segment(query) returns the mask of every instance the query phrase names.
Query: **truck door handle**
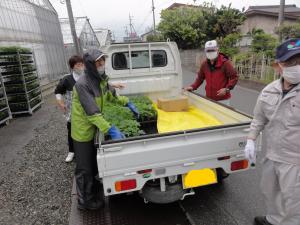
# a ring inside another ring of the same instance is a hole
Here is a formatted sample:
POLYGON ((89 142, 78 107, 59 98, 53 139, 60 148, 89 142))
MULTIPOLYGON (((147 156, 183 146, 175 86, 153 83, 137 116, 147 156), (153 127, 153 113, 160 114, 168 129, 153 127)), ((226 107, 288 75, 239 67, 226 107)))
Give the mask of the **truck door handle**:
POLYGON ((195 165, 195 162, 190 162, 188 163, 184 163, 183 165, 184 167, 193 166, 195 165))

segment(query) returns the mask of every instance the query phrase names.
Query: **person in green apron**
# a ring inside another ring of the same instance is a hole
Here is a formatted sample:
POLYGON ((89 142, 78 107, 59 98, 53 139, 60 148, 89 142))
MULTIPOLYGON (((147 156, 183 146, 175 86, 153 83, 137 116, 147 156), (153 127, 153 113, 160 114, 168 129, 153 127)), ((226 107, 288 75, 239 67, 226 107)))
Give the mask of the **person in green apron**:
POLYGON ((98 173, 96 157, 96 149, 94 143, 94 139, 97 129, 105 135, 109 135, 112 140, 116 140, 125 138, 124 134, 116 127, 105 120, 102 114, 106 102, 114 102, 129 108, 134 113, 136 117, 139 117, 139 112, 133 103, 131 103, 127 97, 117 95, 114 88, 108 83, 108 77, 105 72, 105 61, 106 55, 99 50, 95 49, 87 52, 83 56, 85 68, 85 73, 76 83, 73 91, 72 106, 72 114, 71 118, 72 122, 71 133, 74 143, 74 147, 76 158, 76 167, 75 172, 76 186, 78 197, 78 209, 95 210, 103 207, 103 192, 99 181, 95 179, 98 173))

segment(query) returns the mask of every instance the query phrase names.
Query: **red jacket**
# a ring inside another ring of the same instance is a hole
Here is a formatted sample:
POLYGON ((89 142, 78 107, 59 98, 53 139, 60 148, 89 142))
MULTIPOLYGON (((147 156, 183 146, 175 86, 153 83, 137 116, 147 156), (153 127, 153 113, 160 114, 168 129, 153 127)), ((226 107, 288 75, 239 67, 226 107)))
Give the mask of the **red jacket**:
POLYGON ((214 70, 211 69, 207 59, 201 65, 200 69, 194 82, 191 86, 195 91, 206 79, 206 86, 205 88, 206 92, 206 96, 209 98, 217 101, 229 99, 231 96, 230 92, 228 92, 223 96, 217 96, 217 91, 223 88, 228 88, 232 90, 236 84, 238 80, 238 76, 236 71, 233 67, 228 57, 221 53, 220 52, 217 59, 214 70))

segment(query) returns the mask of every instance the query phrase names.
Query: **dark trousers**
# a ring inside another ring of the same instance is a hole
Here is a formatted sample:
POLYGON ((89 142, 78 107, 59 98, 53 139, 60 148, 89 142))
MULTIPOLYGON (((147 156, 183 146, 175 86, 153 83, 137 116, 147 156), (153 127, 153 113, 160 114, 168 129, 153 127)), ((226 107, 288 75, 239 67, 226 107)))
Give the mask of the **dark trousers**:
POLYGON ((71 122, 67 122, 68 137, 68 140, 69 152, 74 152, 73 141, 72 137, 71 136, 71 122))
POLYGON ((78 142, 73 139, 74 144, 74 148, 76 157, 76 164, 75 175, 78 200, 80 204, 87 205, 94 201, 103 201, 103 190, 102 186, 99 181, 94 178, 98 173, 97 161, 96 160, 97 151, 94 145, 94 141, 86 142, 78 142))

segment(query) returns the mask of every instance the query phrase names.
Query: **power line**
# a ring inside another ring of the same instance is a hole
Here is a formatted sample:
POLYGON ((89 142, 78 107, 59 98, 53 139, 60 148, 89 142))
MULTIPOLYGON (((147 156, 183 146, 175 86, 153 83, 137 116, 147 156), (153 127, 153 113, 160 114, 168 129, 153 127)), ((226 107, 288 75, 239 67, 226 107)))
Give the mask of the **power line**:
POLYGON ((155 7, 158 9, 159 9, 163 6, 171 3, 172 2, 174 2, 174 0, 167 0, 157 6, 155 7))
POLYGON ((85 8, 82 3, 81 0, 78 0, 79 3, 81 7, 80 7, 83 12, 85 15, 86 17, 88 15, 85 9, 85 8))
POLYGON ((152 10, 148 12, 148 13, 140 25, 137 29, 137 33, 139 33, 140 30, 144 25, 151 14, 152 12, 152 10))

